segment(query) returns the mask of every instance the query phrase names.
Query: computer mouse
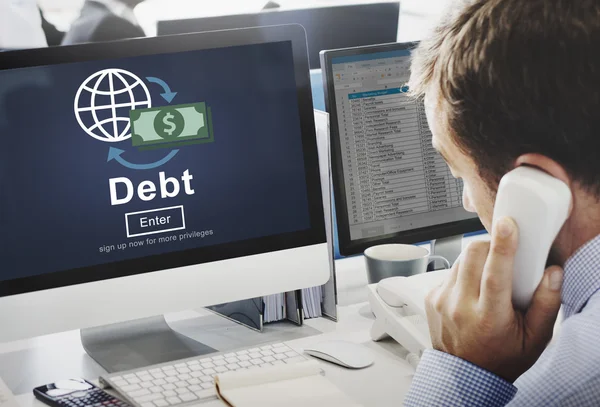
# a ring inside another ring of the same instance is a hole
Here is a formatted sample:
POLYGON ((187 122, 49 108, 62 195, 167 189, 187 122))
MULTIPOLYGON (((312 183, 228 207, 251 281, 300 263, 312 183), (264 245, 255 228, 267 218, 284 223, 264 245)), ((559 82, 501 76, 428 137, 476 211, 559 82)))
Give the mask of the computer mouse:
POLYGON ((370 351, 365 346, 345 341, 324 341, 305 348, 304 352, 310 355, 333 363, 347 368, 358 369, 368 367, 374 363, 374 358, 370 351))

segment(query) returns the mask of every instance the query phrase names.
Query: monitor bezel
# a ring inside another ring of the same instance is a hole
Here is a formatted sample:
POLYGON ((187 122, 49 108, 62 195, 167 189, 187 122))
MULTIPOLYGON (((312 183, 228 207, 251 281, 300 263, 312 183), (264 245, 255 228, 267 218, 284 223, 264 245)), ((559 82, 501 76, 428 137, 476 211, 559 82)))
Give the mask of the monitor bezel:
POLYGON ((330 118, 330 133, 332 174, 338 236, 339 251, 341 256, 349 256, 363 253, 369 247, 380 244, 396 243, 413 244, 483 230, 484 228, 479 218, 468 219, 378 236, 354 240, 350 239, 350 227, 347 208, 347 204, 340 136, 336 106, 336 101, 333 77, 332 62, 335 58, 393 51, 411 50, 418 46, 418 41, 394 43, 330 50, 322 50, 320 54, 325 101, 325 106, 330 118))
POLYGON ((54 272, 0 282, 0 298, 20 294, 155 272, 177 268, 314 245, 326 242, 323 205, 309 73, 306 34, 302 26, 294 24, 255 28, 239 29, 124 40, 119 41, 46 48, 11 51, 2 54, 0 61, 0 71, 14 69, 107 59, 112 59, 229 47, 280 42, 291 42, 293 57, 302 140, 310 225, 310 229, 212 246, 208 246, 93 266, 54 272))

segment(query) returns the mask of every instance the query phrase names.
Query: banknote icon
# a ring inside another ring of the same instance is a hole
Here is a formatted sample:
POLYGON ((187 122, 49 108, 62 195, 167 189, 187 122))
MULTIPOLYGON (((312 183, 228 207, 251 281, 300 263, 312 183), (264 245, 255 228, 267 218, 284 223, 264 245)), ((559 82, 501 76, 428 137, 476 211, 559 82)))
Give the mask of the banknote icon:
POLYGON ((211 122, 211 109, 203 102, 198 103, 168 106, 153 108, 130 110, 130 117, 133 146, 143 149, 150 148, 171 148, 184 145, 204 143, 213 141, 211 122))

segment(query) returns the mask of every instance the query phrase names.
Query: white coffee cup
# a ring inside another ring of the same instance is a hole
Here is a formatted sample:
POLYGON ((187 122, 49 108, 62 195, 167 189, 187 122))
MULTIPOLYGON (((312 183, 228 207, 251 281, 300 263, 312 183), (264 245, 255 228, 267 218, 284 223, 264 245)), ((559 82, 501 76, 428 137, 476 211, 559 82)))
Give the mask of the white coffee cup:
POLYGON ((437 260, 443 261, 446 268, 450 268, 450 263, 444 257, 430 254, 426 248, 413 245, 403 244, 385 244, 371 247, 365 250, 364 255, 366 264, 368 281, 370 285, 376 283, 385 278, 400 276, 410 276, 418 274, 425 273, 429 264, 437 260))

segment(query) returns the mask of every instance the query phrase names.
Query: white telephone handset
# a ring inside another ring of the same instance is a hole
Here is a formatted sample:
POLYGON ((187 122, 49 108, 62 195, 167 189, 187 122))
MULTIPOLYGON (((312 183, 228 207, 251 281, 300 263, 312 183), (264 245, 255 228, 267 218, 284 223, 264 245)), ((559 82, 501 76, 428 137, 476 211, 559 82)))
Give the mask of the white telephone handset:
POLYGON ((540 170, 530 167, 521 166, 509 172, 501 179, 496 199, 493 216, 493 226, 498 218, 507 216, 513 218, 518 226, 519 232, 518 246, 514 265, 513 288, 512 292, 513 304, 516 308, 524 310, 528 308, 532 297, 542 278, 551 246, 565 222, 568 216, 571 203, 571 192, 567 185, 561 181, 540 170))
MULTIPOLYGON (((566 184, 540 170, 523 166, 510 171, 501 179, 494 209, 493 220, 506 216, 513 218, 519 227, 519 242, 515 259, 513 283, 513 303, 515 307, 523 309, 527 308, 533 295, 543 276, 548 255, 552 244, 567 218, 571 202, 571 192, 566 184)), ((441 270, 408 277, 392 277, 368 286, 370 306, 376 317, 370 335, 375 342, 389 335, 410 352, 408 360, 417 363, 424 350, 432 347, 426 318, 424 301, 427 294, 433 287, 441 284, 448 270, 441 270)))

